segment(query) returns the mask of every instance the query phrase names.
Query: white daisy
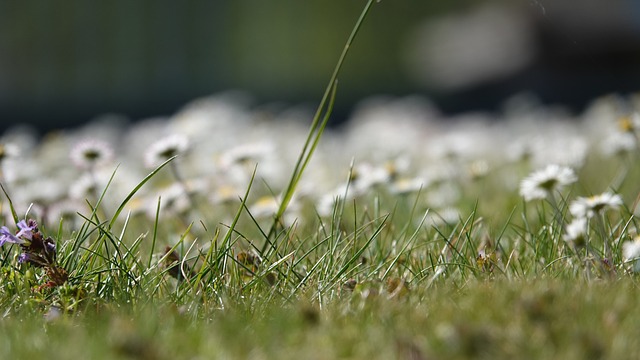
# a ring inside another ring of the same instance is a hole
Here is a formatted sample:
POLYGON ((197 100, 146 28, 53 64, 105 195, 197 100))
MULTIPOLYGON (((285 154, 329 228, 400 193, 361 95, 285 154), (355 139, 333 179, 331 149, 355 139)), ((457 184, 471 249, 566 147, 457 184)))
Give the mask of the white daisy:
POLYGON ((222 154, 220 158, 220 166, 224 169, 228 169, 239 164, 254 164, 260 162, 266 158, 274 155, 275 151, 275 144, 268 142, 258 142, 254 143, 248 143, 234 147, 222 154))
POLYGON ((249 211, 254 218, 258 219, 267 218, 271 217, 275 215, 279 209, 280 205, 279 199, 272 196, 263 196, 254 203, 249 207, 249 211))
POLYGON ((575 219, 570 223, 566 226, 566 232, 563 238, 566 242, 572 243, 578 246, 585 244, 587 236, 588 231, 587 224, 587 219, 583 217, 575 219))
POLYGON ((579 197, 571 203, 569 210, 573 216, 579 218, 586 217, 590 218, 601 212, 602 212, 608 209, 616 209, 623 204, 622 199, 619 195, 607 192, 589 197, 579 197))
POLYGON ((603 154, 607 156, 622 155, 627 154, 636 150, 637 148, 637 140, 636 136, 632 133, 628 132, 614 132, 604 139, 601 145, 601 150, 603 154))
POLYGON ((231 184, 222 184, 214 187, 212 194, 209 198, 213 205, 218 205, 222 204, 229 203, 236 201, 244 194, 244 190, 238 187, 231 184))
POLYGON ((367 163, 361 163, 352 169, 351 175, 352 187, 358 191, 363 193, 375 186, 389 183, 392 177, 391 174, 391 168, 384 166, 377 166, 367 163))
MULTIPOLYGON (((263 196, 250 206, 249 211, 255 219, 273 219, 279 210, 282 199, 279 197, 267 196, 263 196)), ((298 221, 299 215, 299 206, 295 199, 292 199, 288 205, 286 211, 280 220, 287 226, 294 224, 294 222, 298 221)))
POLYGON ((108 162, 113 158, 113 149, 109 144, 101 140, 95 139, 85 139, 85 140, 78 142, 72 149, 70 153, 70 157, 73 163, 80 169, 90 169, 108 162))
POLYGON ((71 224, 70 227, 73 228, 77 226, 82 220, 76 213, 81 213, 86 211, 86 204, 82 201, 69 199, 65 199, 54 203, 48 208, 47 225, 52 228, 57 227, 63 219, 65 224, 71 224))
POLYGON ((468 174, 472 180, 477 180, 482 178, 488 175, 490 170, 489 163, 485 160, 480 159, 472 162, 468 167, 468 174))
POLYGON ((632 263, 632 272, 640 272, 640 236, 638 236, 632 241, 627 241, 622 244, 622 248, 623 258, 625 263, 632 263))
POLYGON ((20 149, 17 145, 10 143, 0 143, 0 162, 8 158, 14 158, 20 155, 20 149))
POLYGON ((147 198, 146 207, 146 213, 149 219, 154 219, 157 211, 158 197, 161 197, 160 209, 160 213, 164 215, 178 215, 187 213, 192 207, 191 201, 188 193, 183 185, 179 183, 175 183, 160 190, 155 194, 147 198))
POLYGON ((625 261, 635 260, 639 258, 640 258, 640 236, 638 236, 632 241, 628 241, 623 243, 623 257, 625 261))
POLYGON ((98 195, 100 190, 99 185, 96 178, 89 174, 85 174, 74 181, 69 187, 69 198, 75 200, 83 200, 87 198, 92 198, 98 195))
POLYGON ((392 194, 403 195, 417 192, 421 190, 425 187, 425 180, 418 177, 412 178, 400 178, 396 180, 389 184, 389 192, 392 194))
POLYGON ((323 217, 331 216, 333 213, 337 205, 342 201, 346 201, 351 200, 355 198, 360 195, 356 190, 349 186, 349 183, 344 183, 339 185, 332 190, 325 192, 316 202, 316 210, 319 215, 323 217))
POLYGON ((632 115, 628 116, 623 116, 618 119, 617 124, 620 131, 628 133, 637 133, 640 129, 640 114, 635 111, 632 115))
POLYGON ((577 181, 577 177, 571 168, 553 164, 541 170, 535 172, 531 174, 521 182, 520 189, 520 195, 524 197, 526 201, 529 201, 537 199, 543 199, 557 191, 561 190, 561 188, 577 181))
POLYGON ((173 156, 185 153, 189 147, 189 142, 186 136, 179 134, 174 134, 161 139, 152 145, 145 154, 145 164, 148 168, 152 168, 158 166, 173 156))

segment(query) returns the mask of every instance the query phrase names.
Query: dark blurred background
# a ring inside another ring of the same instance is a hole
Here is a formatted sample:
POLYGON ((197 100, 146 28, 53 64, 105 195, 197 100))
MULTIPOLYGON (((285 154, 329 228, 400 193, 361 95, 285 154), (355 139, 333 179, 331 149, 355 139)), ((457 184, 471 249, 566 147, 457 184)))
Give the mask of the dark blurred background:
MULTIPOLYGON (((248 91, 258 103, 276 102, 317 104, 346 39, 366 0, 228 0, 208 1, 190 0, 30 1, 0 0, 0 130, 21 123, 34 125, 42 131, 81 124, 102 113, 121 113, 133 119, 170 114, 194 98, 232 89, 248 91)), ((359 35, 341 76, 334 122, 346 119, 352 106, 362 98, 377 94, 422 94, 432 99, 444 113, 497 109, 505 98, 524 91, 535 94, 541 101, 565 104, 577 112, 595 97, 612 92, 625 94, 637 90, 640 83, 640 0, 470 0, 466 1, 384 0, 374 6, 359 35)))

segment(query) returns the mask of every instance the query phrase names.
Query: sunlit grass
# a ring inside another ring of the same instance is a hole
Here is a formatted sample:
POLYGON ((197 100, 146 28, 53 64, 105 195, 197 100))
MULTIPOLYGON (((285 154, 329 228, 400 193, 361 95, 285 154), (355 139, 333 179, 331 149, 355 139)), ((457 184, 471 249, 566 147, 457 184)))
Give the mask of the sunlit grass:
MULTIPOLYGON (((623 130, 604 117, 595 131, 581 130, 579 125, 547 123, 549 130, 534 134, 524 125, 478 127, 470 121, 424 133, 414 111, 393 113, 394 104, 375 105, 369 122, 325 134, 337 88, 337 73, 373 1, 368 2, 350 37, 307 133, 275 124, 257 131, 260 122, 226 123, 219 118, 252 118, 234 105, 221 100, 205 101, 162 124, 150 122, 121 132, 152 137, 144 155, 136 143, 115 151, 105 142, 84 142, 73 147, 67 138, 52 136, 23 148, 23 156, 2 157, 3 215, 0 297, 3 319, 0 329, 0 358, 113 358, 378 358, 382 359, 477 358, 632 358, 638 351, 637 308, 640 241, 636 217, 638 197, 638 147, 618 148, 615 153, 600 150, 604 130, 638 138, 640 121, 626 120, 623 130), (219 126, 204 134, 201 128, 212 121, 219 126), (111 158, 121 150, 118 166, 111 158), (526 150, 506 150, 514 144, 526 150), (259 141, 236 144, 252 137, 259 141)), ((17 145, 9 134, 5 146, 17 145)))

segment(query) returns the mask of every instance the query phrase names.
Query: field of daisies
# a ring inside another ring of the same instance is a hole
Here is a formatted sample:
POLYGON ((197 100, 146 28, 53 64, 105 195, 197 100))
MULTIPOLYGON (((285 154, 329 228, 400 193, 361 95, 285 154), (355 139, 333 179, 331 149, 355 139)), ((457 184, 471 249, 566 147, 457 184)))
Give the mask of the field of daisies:
POLYGON ((636 98, 611 96, 597 99, 582 114, 572 115, 560 108, 541 106, 523 96, 509 100, 500 114, 471 113, 447 118, 423 97, 375 97, 361 102, 343 125, 308 132, 311 114, 299 107, 251 106, 244 97, 229 93, 195 100, 171 116, 130 123, 110 114, 83 127, 36 136, 18 127, 1 136, 2 227, 0 231, 0 306, 0 354, 4 357, 51 356, 65 358, 319 358, 431 359, 436 358, 632 358, 640 349, 639 306, 640 239, 637 220, 640 172, 638 166, 640 123, 636 98))

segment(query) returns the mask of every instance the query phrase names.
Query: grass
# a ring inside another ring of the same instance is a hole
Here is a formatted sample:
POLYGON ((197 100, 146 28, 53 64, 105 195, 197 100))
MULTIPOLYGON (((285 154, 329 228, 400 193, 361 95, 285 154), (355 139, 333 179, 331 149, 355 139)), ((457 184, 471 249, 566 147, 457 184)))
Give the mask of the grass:
POLYGON ((187 306, 177 306, 169 302, 132 305, 106 303, 47 323, 35 308, 24 308, 3 321, 0 330, 3 357, 26 358, 36 356, 108 358, 191 358, 205 356, 209 358, 409 358, 564 358, 573 359, 596 358, 631 358, 638 346, 637 307, 638 288, 633 280, 591 283, 537 279, 533 281, 472 281, 460 286, 445 284, 427 290, 417 286, 405 294, 390 298, 383 285, 380 292, 360 290, 319 306, 313 299, 302 296, 289 306, 272 302, 257 294, 227 299, 207 310, 204 303, 196 310, 187 306))
MULTIPOLYGON (((287 180, 271 182, 256 154, 248 151, 222 172, 192 173, 206 167, 208 137, 190 154, 164 147, 164 162, 132 182, 120 182, 133 171, 125 160, 115 171, 99 172, 96 153, 86 157, 90 164, 75 174, 105 181, 92 184, 85 201, 55 218, 51 213, 57 201, 31 200, 20 191, 34 180, 14 175, 3 180, 3 217, 7 227, 0 256, 0 304, 4 314, 0 327, 0 358, 128 358, 151 359, 200 358, 372 358, 379 359, 488 358, 632 358, 640 350, 636 300, 640 294, 635 266, 640 251, 629 251, 639 240, 635 213, 638 200, 637 146, 619 157, 601 155, 592 145, 572 167, 576 172, 576 182, 548 190, 544 198, 526 203, 511 182, 518 182, 536 168, 536 151, 516 161, 494 160, 497 154, 478 151, 479 159, 450 153, 439 160, 413 154, 413 165, 405 168, 391 149, 383 162, 372 157, 370 167, 350 159, 351 166, 337 170, 345 161, 321 143, 336 94, 339 70, 373 2, 369 0, 347 43, 287 180), (568 235, 578 196, 590 196, 607 190, 620 196, 620 203, 593 204, 582 234, 574 238, 568 235), (417 188, 398 192, 400 182, 423 168, 429 169, 417 188), (232 179, 245 186, 222 200, 211 200, 211 192, 222 192, 232 179), (344 180, 329 191, 321 178, 322 172, 337 176, 342 169, 344 180), (314 173, 313 154, 329 158, 329 165, 314 173), (25 218, 38 221, 38 229, 19 221, 25 218), (200 191, 202 177, 215 184, 200 191), (485 160, 494 162, 490 171, 481 171, 485 160), (12 237, 20 228, 29 234, 12 237)), ((36 153, 17 160, 19 170, 31 162, 46 166, 55 147, 47 142, 36 153)), ((640 126, 626 122, 625 134, 637 137, 640 126)), ((52 177, 73 171, 66 167, 52 177)))

